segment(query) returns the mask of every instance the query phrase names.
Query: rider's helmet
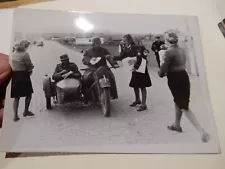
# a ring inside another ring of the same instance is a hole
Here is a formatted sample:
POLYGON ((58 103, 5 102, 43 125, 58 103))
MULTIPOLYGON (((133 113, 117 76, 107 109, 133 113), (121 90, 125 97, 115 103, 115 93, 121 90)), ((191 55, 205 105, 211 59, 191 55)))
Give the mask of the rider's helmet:
POLYGON ((101 44, 101 40, 100 37, 96 37, 98 36, 92 38, 92 44, 101 44))

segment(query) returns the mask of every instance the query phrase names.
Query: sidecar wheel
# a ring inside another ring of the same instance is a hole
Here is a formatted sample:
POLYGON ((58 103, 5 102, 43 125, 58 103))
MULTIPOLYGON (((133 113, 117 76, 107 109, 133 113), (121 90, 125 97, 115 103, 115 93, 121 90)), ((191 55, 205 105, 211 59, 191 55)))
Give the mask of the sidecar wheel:
POLYGON ((46 107, 47 109, 51 109, 52 108, 51 103, 51 97, 46 97, 46 107))
POLYGON ((109 117, 111 114, 111 109, 110 102, 111 98, 110 96, 110 92, 109 88, 104 88, 102 92, 102 98, 101 100, 102 110, 105 117, 109 117))

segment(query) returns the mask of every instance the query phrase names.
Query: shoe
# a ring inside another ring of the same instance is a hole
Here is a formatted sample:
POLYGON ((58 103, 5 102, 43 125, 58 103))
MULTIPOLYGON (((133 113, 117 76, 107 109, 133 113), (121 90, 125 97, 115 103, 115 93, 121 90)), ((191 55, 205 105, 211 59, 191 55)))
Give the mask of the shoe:
POLYGON ((29 116, 34 116, 34 114, 32 112, 28 111, 29 112, 24 112, 23 115, 24 117, 29 116))
POLYGON ((209 141, 210 137, 208 133, 206 133, 206 132, 202 134, 202 142, 206 142, 205 143, 209 141))
POLYGON ((130 103, 130 107, 135 107, 137 105, 141 104, 141 101, 134 101, 131 105, 130 103))
POLYGON ((14 117, 13 121, 14 119, 14 123, 15 122, 19 121, 20 119, 18 116, 16 117, 14 117))
POLYGON ((180 127, 176 127, 172 125, 171 126, 167 126, 168 129, 172 131, 181 132, 182 132, 182 128, 180 127))
POLYGON ((143 111, 147 109, 147 106, 146 105, 142 105, 136 110, 139 111, 143 111))

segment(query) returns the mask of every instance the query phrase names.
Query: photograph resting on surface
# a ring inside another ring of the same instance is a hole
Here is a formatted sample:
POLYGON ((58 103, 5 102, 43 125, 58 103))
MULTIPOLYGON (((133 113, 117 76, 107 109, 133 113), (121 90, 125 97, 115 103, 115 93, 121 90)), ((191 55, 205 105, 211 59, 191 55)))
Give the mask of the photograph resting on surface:
POLYGON ((10 61, 12 68, 12 77, 7 91, 3 124, 3 128, 0 138, 0 150, 10 152, 52 152, 121 153, 221 153, 206 81, 203 56, 201 50, 200 36, 197 18, 193 16, 184 16, 98 13, 82 12, 70 12, 24 9, 15 9, 14 16, 10 61))

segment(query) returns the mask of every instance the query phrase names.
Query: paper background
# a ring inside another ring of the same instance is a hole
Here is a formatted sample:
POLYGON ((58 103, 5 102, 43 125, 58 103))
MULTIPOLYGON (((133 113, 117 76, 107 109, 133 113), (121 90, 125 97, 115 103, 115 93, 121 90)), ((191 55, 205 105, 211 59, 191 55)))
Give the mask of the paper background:
POLYGON ((216 0, 216 3, 218 11, 221 17, 221 19, 222 21, 225 17, 225 0, 216 0))
MULTIPOLYGON (((111 1, 103 0, 84 0, 80 1, 76 0, 59 0, 59 1, 30 5, 27 7, 38 9, 50 9, 69 10, 101 12, 138 13, 165 14, 192 15, 197 15, 199 18, 200 29, 202 38, 202 45, 206 69, 208 84, 216 123, 222 150, 222 154, 218 155, 145 155, 92 155, 69 155, 42 157, 23 158, 13 159, 4 159, 4 154, 0 154, 0 168, 9 169, 29 169, 52 168, 56 169, 61 168, 67 169, 68 168, 92 168, 123 169, 127 168, 131 169, 144 168, 150 168, 159 169, 163 168, 170 169, 178 168, 185 169, 225 169, 225 131, 224 133, 225 125, 224 121, 225 119, 225 106, 224 102, 225 98, 225 75, 224 77, 225 69, 224 65, 225 61, 225 43, 224 38, 217 26, 218 22, 221 20, 221 16, 216 8, 217 5, 215 1, 211 0, 191 0, 187 1, 183 0, 157 0, 141 0, 137 1, 123 0, 115 0, 111 1)), ((7 42, 2 42, 2 25, 0 28, 0 52, 4 46, 8 46, 7 42)), ((5 52, 9 51, 9 49, 4 48, 5 52)), ((7 32, 4 32, 4 36, 7 36, 7 32)))

